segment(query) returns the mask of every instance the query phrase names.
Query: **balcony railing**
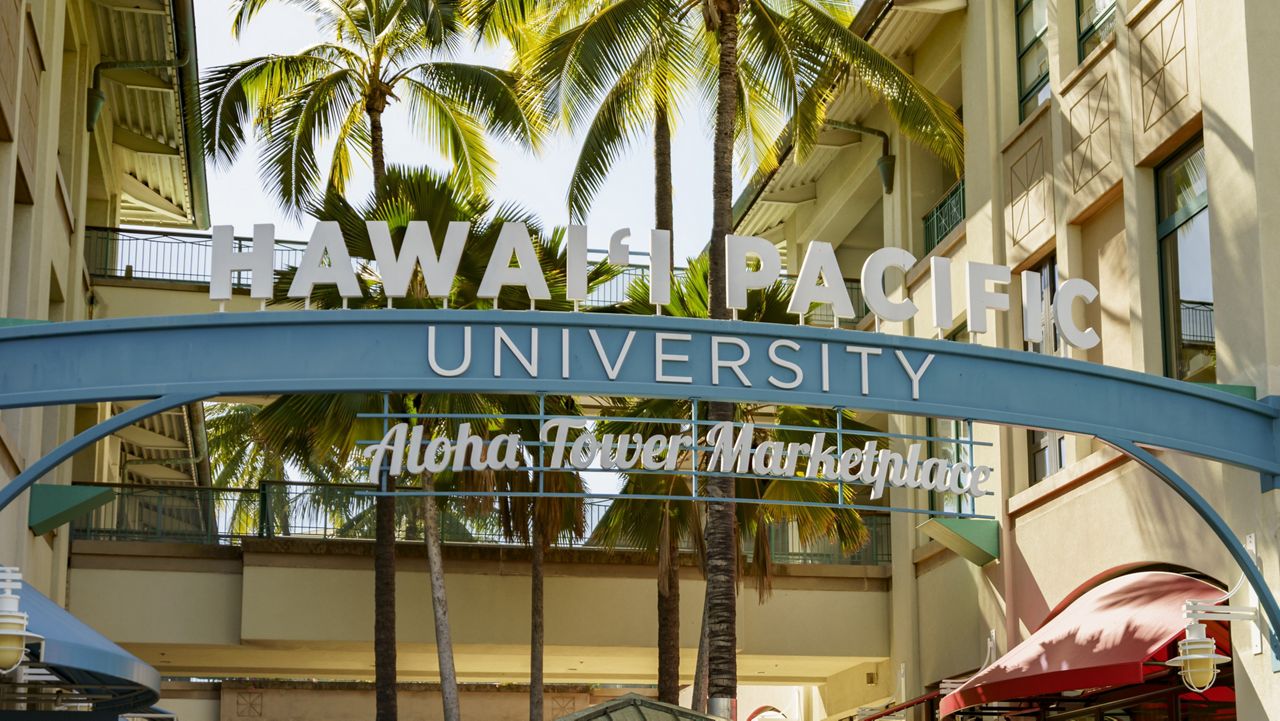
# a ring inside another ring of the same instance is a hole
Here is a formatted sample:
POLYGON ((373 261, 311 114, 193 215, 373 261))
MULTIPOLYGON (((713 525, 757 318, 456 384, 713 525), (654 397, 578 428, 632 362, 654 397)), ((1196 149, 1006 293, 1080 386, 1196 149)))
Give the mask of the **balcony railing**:
MULTIPOLYGON (((372 486, 271 482, 258 489, 219 489, 206 487, 114 485, 115 499, 71 523, 72 538, 85 540, 177 542, 211 545, 238 545, 248 538, 292 538, 330 540, 372 540, 374 536, 374 497, 356 494, 372 486)), ((831 543, 815 547, 797 547, 786 527, 770 529, 775 564, 815 564, 884 565, 889 563, 889 517, 885 514, 863 514, 869 533, 869 542, 854 554, 843 553, 831 543)), ((504 536, 496 516, 467 514, 447 503, 440 517, 442 538, 446 544, 510 546, 519 545, 504 536)), ((397 498, 397 539, 408 542, 423 541, 426 498, 406 496, 397 498)), ((586 532, 582 540, 563 535, 554 545, 563 548, 598 548, 591 536, 612 502, 606 499, 589 499, 584 502, 586 532)), ((753 544, 744 541, 748 555, 753 544)))
MULTIPOLYGON (((86 229, 86 264, 90 275, 96 278, 108 278, 208 284, 211 276, 211 237, 206 234, 91 227, 86 229)), ((299 264, 304 250, 304 244, 277 240, 274 251, 274 269, 281 270, 299 264)), ((251 278, 249 272, 233 272, 233 288, 248 288, 251 278)), ((251 248, 252 238, 236 237, 236 251, 245 251, 251 248)))
MULTIPOLYGON (((86 262, 90 275, 96 278, 199 284, 208 284, 211 276, 211 239, 208 234, 95 227, 86 229, 86 262)), ((586 306, 595 309, 626 301, 628 289, 633 282, 647 276, 648 268, 642 264, 623 267, 617 276, 593 288, 586 306)), ((276 241, 274 253, 274 268, 280 270, 298 265, 304 252, 305 244, 289 241, 276 241)), ((852 326, 867 313, 859 282, 853 279, 844 279, 857 315, 855 319, 842 319, 842 326, 852 326)), ((831 328, 835 319, 829 306, 818 306, 806 316, 806 323, 831 328)), ((233 288, 249 288, 252 275, 246 271, 235 271, 232 276, 233 288)), ((236 237, 236 250, 243 251, 251 248, 252 238, 236 237)), ((783 276, 783 283, 794 282, 794 278, 783 276)), ((678 279, 685 271, 678 267, 675 272, 678 279)))
POLYGON ((1196 345, 1213 345, 1215 341, 1214 318, 1213 304, 1208 302, 1196 302, 1183 300, 1180 305, 1181 340, 1183 344, 1196 345))
POLYGON ((952 186, 938 203, 923 217, 925 254, 933 251, 941 241, 965 220, 965 196, 964 179, 962 178, 952 186))

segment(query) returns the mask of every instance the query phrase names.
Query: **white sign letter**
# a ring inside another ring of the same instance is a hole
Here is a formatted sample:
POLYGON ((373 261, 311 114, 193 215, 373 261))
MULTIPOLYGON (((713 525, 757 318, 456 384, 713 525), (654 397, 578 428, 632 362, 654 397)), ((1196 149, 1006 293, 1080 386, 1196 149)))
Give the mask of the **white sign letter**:
POLYGON ((1059 329, 1064 339, 1072 346, 1084 350, 1095 347, 1101 340, 1093 328, 1081 329, 1076 325, 1072 315, 1073 303, 1075 299, 1080 298, 1087 304, 1093 302, 1098 296, 1098 290, 1089 282, 1080 278, 1072 278, 1063 282, 1058 291, 1054 306, 1054 316, 1059 329))
POLYGON ((1010 306, 1008 294, 1004 292, 987 290, 987 283, 992 282, 998 285, 1007 285, 1011 279, 1011 273, 1008 267, 971 261, 966 264, 966 279, 968 302, 967 314, 970 333, 984 333, 988 331, 987 310, 1007 311, 1010 306))
POLYGON ((520 286, 525 288, 532 300, 549 300, 551 296, 525 223, 507 223, 503 224, 476 296, 496 300, 504 286, 520 286), (518 264, 514 267, 510 265, 513 253, 518 264))
POLYGON ((733 235, 726 235, 725 251, 726 255, 726 296, 727 306, 732 309, 745 309, 747 305, 748 289, 762 289, 777 281, 781 272, 781 262, 777 248, 767 240, 758 237, 733 235), (759 257, 759 267, 755 270, 750 269, 746 263, 749 254, 759 257))
POLYGON ((209 299, 219 301, 230 300, 232 296, 232 283, 231 272, 236 271, 248 271, 252 273, 250 297, 256 299, 271 299, 273 295, 273 253, 275 237, 273 224, 255 224, 251 249, 247 251, 236 251, 235 246, 234 230, 232 226, 212 226, 212 249, 210 290, 209 299))
POLYGON ((808 244, 787 311, 801 316, 808 312, 812 303, 830 304, 835 319, 853 318, 856 314, 833 248, 829 243, 814 240, 808 244))
POLYGON ((405 231, 399 255, 396 254, 387 222, 367 221, 366 226, 386 295, 391 298, 402 298, 406 295, 416 264, 421 266, 429 297, 449 297, 462 253, 470 231, 470 224, 466 222, 449 222, 441 252, 437 255, 429 227, 425 221, 410 221, 405 231))
POLYGON ((884 280, 885 271, 890 267, 897 267, 907 272, 917 261, 912 254, 901 248, 886 247, 877 250, 870 254, 864 263, 861 275, 861 287, 864 300, 871 311, 881 319, 892 322, 902 322, 910 319, 918 312, 918 308, 909 298, 899 302, 892 302, 886 294, 884 280))
POLYGON ((290 287, 288 296, 292 298, 309 298, 315 285, 337 284, 341 297, 348 298, 361 298, 361 292, 355 276, 350 257, 339 224, 335 221, 320 221, 315 227, 290 287), (327 253, 329 263, 326 267, 322 262, 327 253))

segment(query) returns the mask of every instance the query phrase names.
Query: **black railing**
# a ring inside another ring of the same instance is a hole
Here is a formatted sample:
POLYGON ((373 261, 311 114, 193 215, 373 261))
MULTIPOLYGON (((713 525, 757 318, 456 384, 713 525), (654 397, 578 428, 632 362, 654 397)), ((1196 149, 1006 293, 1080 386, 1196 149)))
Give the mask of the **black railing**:
MULTIPOLYGON (((96 278, 108 278, 208 284, 211 276, 211 236, 204 234, 177 232, 91 227, 86 229, 86 264, 89 274, 96 278)), ((297 265, 303 256, 304 246, 295 242, 276 241, 273 266, 278 270, 297 265)), ((251 279, 249 272, 233 272, 233 287, 247 288, 251 279)), ((251 249, 252 238, 235 237, 236 251, 251 249)))
MULTIPOLYGON (((270 482, 257 489, 226 489, 180 486, 114 485, 115 499, 71 523, 72 539, 89 540, 175 542, 211 545, 237 545, 249 538, 292 538, 330 540, 372 540, 374 536, 374 497, 358 494, 374 487, 359 485, 270 482)), ((818 563, 860 565, 884 565, 890 563, 889 518, 887 514, 863 514, 870 541, 855 553, 844 553, 832 543, 805 547, 795 541, 788 527, 780 526, 770 529, 774 562, 784 564, 818 563)), ((447 505, 439 520, 445 544, 513 546, 494 516, 464 514, 447 505)), ((422 541, 425 524, 425 498, 405 495, 397 499, 397 538, 402 541, 422 541)), ((593 548, 592 534, 612 503, 608 499, 584 500, 586 533, 581 539, 565 535, 553 545, 564 548, 593 548)), ((750 555, 751 543, 744 542, 744 548, 750 555)))
POLYGON ((925 254, 932 252, 940 242, 965 220, 965 196, 964 179, 962 178, 952 186, 938 203, 923 217, 925 254))
MULTIPOLYGON (((168 282, 207 285, 211 276, 211 238, 207 234, 94 227, 86 230, 86 263, 91 276, 98 278, 168 282)), ((643 265, 630 265, 622 268, 617 276, 593 288, 585 305, 589 308, 598 308, 624 302, 633 282, 647 277, 648 269, 643 265)), ((292 241, 276 241, 273 266, 279 271, 299 264, 306 245, 292 241)), ((857 315, 852 319, 842 319, 842 326, 852 326, 867 313, 859 282, 853 279, 844 279, 857 315)), ((818 306, 805 317, 808 324, 830 327, 834 325, 835 318, 829 306, 818 306)), ((235 271, 232 278, 233 288, 248 288, 252 278, 248 271, 235 271)), ((237 252, 251 248, 252 238, 236 237, 237 252)), ((602 260, 602 251, 593 251, 593 263, 602 260)), ((676 267, 677 282, 686 270, 676 267)), ((783 284, 794 282, 794 277, 783 276, 783 284)))
POLYGON ((1215 341, 1213 306, 1212 302, 1196 302, 1183 300, 1180 304, 1181 343, 1189 345, 1213 345, 1215 341))

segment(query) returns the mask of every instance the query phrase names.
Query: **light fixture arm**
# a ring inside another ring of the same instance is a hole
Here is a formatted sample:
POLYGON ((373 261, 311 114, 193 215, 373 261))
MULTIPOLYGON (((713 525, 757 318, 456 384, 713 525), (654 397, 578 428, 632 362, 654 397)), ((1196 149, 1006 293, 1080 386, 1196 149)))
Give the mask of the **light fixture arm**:
POLYGON ((86 131, 92 133, 96 126, 97 121, 102 109, 106 102, 106 96, 101 87, 102 79, 101 75, 104 70, 119 69, 145 70, 160 69, 171 69, 176 70, 186 66, 190 61, 191 55, 188 50, 179 58, 172 60, 166 59, 127 61, 103 61, 95 65, 92 72, 92 83, 87 92, 86 119, 86 131))
POLYGON ((882 146, 882 155, 877 161, 877 168, 881 177, 883 192, 887 195, 893 193, 896 158, 891 152, 890 137, 885 131, 858 123, 830 120, 825 124, 831 128, 872 135, 880 138, 882 146))

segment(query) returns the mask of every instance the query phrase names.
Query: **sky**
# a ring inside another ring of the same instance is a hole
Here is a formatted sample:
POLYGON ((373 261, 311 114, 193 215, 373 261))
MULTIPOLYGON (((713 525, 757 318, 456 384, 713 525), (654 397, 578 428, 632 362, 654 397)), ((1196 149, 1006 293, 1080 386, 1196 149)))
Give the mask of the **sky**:
MULTIPOLYGON (((310 18, 300 10, 281 4, 269 4, 238 40, 231 36, 230 3, 226 0, 204 0, 195 3, 199 62, 202 73, 212 67, 255 56, 292 52, 323 39, 310 18)), ((547 226, 567 224, 566 194, 579 147, 579 139, 559 132, 536 155, 511 143, 493 142, 492 151, 498 162, 498 180, 491 194, 498 203, 515 203, 534 213, 547 226)), ((706 244, 710 230, 711 182, 711 137, 704 110, 696 106, 681 109, 673 142, 673 162, 675 225, 674 231, 675 257, 681 259, 697 254, 706 244)), ((590 247, 603 249, 614 229, 632 227, 636 250, 641 250, 653 225, 652 145, 647 138, 640 138, 616 167, 597 197, 587 221, 590 247)), ((250 235, 254 223, 275 222, 277 239, 304 239, 310 234, 310 222, 289 220, 259 180, 256 148, 250 146, 234 164, 224 168, 208 160, 208 185, 212 224, 235 226, 237 234, 250 235)), ((409 127, 404 113, 397 113, 393 107, 386 122, 388 162, 395 164, 439 164, 439 157, 425 149, 409 127)), ((454 59, 496 65, 504 65, 504 53, 497 49, 479 49, 454 59)), ((352 190, 362 196, 368 189, 371 174, 367 167, 360 168, 352 190)))

